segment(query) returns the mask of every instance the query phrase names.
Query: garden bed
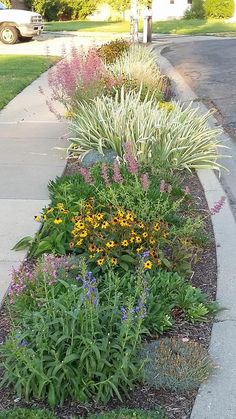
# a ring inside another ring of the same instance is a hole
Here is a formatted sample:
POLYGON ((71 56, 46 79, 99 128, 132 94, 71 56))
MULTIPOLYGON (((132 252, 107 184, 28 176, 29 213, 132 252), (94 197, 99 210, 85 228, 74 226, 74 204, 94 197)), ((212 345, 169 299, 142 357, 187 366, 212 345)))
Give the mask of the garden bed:
MULTIPOLYGON (((125 398, 122 403, 118 399, 114 399, 105 406, 95 402, 84 405, 80 403, 73 402, 60 408, 56 408, 54 412, 59 419, 69 419, 72 415, 80 417, 86 417, 89 413, 93 413, 123 407, 132 408, 140 408, 146 410, 155 410, 161 406, 167 414, 168 419, 177 419, 190 418, 193 405, 197 394, 197 390, 186 392, 174 392, 166 390, 156 390, 147 386, 140 385, 129 394, 129 398, 125 398)), ((200 259, 193 268, 194 273, 191 279, 191 283, 208 295, 209 299, 214 301, 216 296, 217 280, 217 268, 215 242, 211 220, 208 216, 205 227, 209 241, 202 254, 200 259)), ((177 313, 176 322, 172 330, 164 334, 163 336, 183 338, 201 342, 205 348, 209 348, 213 320, 196 324, 191 324, 182 320, 177 313)), ((49 408, 48 404, 35 400, 28 402, 17 398, 13 391, 6 389, 0 389, 0 410, 16 407, 41 408, 49 408)), ((187 176, 187 184, 191 185, 191 193, 196 208, 200 213, 208 212, 208 207, 203 189, 196 174, 187 176)), ((3 307, 0 313, 0 345, 10 330, 9 319, 6 308, 7 307, 3 307)), ((66 167, 65 172, 68 176, 77 172, 78 166, 77 162, 73 163, 69 162, 66 167)))
POLYGON ((14 270, 9 295, 0 317, 0 356, 4 362, 3 376, 8 388, 0 389, 0 410, 12 407, 51 407, 58 418, 83 417, 93 418, 90 414, 109 411, 117 419, 150 417, 176 419, 189 418, 198 388, 212 373, 214 365, 207 352, 210 340, 213 319, 218 307, 215 301, 217 269, 214 236, 210 216, 218 213, 224 202, 224 197, 209 211, 203 189, 194 170, 205 168, 218 169, 218 129, 209 129, 208 114, 200 117, 194 109, 169 102, 171 90, 169 82, 160 72, 156 65, 155 56, 151 50, 122 40, 109 43, 97 50, 92 49, 85 53, 72 50, 71 57, 59 63, 51 73, 49 79, 53 99, 59 100, 66 105, 73 133, 68 151, 70 156, 64 176, 49 182, 50 205, 34 217, 42 225, 34 238, 26 237, 16 244, 15 250, 29 248, 28 259, 18 270, 14 270), (128 413, 116 414, 118 408, 130 408, 128 413))

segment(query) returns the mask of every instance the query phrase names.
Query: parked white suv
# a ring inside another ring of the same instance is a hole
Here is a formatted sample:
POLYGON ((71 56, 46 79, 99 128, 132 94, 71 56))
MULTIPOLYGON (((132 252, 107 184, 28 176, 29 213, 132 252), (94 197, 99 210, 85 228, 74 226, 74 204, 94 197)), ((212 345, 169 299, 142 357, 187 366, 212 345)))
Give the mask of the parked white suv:
POLYGON ((38 35, 42 32, 43 28, 43 23, 42 16, 37 13, 23 10, 11 9, 7 9, 4 4, 0 2, 0 41, 6 44, 14 44, 19 40, 23 41, 27 41, 32 40, 33 36, 38 35))

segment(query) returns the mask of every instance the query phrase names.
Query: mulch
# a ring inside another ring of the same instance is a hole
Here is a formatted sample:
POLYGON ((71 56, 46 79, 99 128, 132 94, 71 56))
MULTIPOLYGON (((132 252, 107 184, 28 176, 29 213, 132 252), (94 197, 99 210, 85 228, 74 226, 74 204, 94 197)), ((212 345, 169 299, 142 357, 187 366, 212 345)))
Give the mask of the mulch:
MULTIPOLYGON (((140 385, 129 393, 129 398, 125 397, 122 403, 118 400, 114 398, 105 406, 94 402, 84 405, 78 402, 72 402, 67 404, 62 407, 57 407, 54 412, 60 419, 70 419, 72 415, 73 417, 85 417, 90 413, 98 412, 112 409, 120 407, 139 408, 147 410, 154 410, 161 406, 166 412, 169 419, 190 419, 192 408, 198 391, 187 392, 183 393, 153 389, 147 386, 140 385)), ((215 300, 216 296, 217 278, 217 272, 216 253, 213 230, 210 217, 206 218, 206 231, 209 238, 209 241, 202 254, 200 259, 193 268, 193 274, 191 278, 191 283, 195 286, 200 288, 207 294, 210 299, 215 300)), ((209 347, 213 320, 206 323, 190 324, 179 319, 172 330, 164 335, 169 336, 177 336, 181 338, 188 338, 200 342, 207 348, 209 347)), ((32 400, 28 403, 23 400, 19 400, 11 389, 0 389, 0 410, 15 407, 30 407, 49 408, 46 404, 40 401, 32 400)), ((188 184, 197 210, 202 213, 207 213, 208 208, 204 192, 196 174, 188 175, 188 184)), ((0 312, 0 344, 2 343, 10 328, 9 319, 5 307, 0 312)), ((75 166, 71 165, 67 171, 67 175, 76 171, 75 166)))

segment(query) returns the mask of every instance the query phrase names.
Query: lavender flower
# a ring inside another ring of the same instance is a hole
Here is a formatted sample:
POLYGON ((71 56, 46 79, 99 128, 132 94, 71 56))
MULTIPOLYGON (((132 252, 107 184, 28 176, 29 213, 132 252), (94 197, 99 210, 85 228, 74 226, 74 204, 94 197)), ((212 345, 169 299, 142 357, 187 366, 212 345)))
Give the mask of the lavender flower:
POLYGON ((113 167, 113 178, 112 176, 113 181, 117 183, 121 183, 123 182, 123 178, 120 171, 120 166, 117 160, 114 160, 113 167))
POLYGON ((223 206, 226 200, 226 197, 224 196, 222 196, 219 201, 215 203, 215 204, 210 210, 211 215, 215 215, 215 214, 219 213, 223 206))
POLYGON ((90 301, 95 305, 97 304, 98 300, 98 296, 97 281, 95 277, 94 278, 92 272, 87 272, 84 278, 80 276, 76 278, 77 280, 82 282, 82 286, 84 291, 85 300, 90 301))
POLYGON ((138 162, 134 156, 133 151, 133 146, 131 141, 126 141, 123 146, 125 152, 124 157, 126 161, 128 170, 131 173, 135 175, 137 175, 139 170, 139 166, 138 162))
POLYGON ((148 173, 145 173, 140 176, 140 180, 142 187, 142 189, 146 192, 148 191, 150 184, 149 176, 148 173))

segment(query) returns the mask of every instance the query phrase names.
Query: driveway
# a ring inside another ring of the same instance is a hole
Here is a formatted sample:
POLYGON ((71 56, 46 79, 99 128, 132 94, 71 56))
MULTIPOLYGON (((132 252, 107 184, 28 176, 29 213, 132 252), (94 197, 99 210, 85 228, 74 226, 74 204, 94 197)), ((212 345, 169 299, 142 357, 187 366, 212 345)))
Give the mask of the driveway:
POLYGON ((233 155, 231 159, 224 159, 223 164, 230 170, 229 174, 222 172, 221 181, 229 197, 236 218, 236 39, 217 39, 192 42, 170 43, 162 53, 168 59, 189 85, 200 99, 209 107, 217 110, 216 116, 225 130, 231 137, 231 141, 227 145, 231 148, 227 153, 233 155))
POLYGON ((6 54, 33 55, 48 55, 61 56, 65 54, 70 51, 73 46, 77 47, 84 46, 82 47, 90 46, 94 44, 99 45, 103 43, 117 38, 117 34, 108 33, 104 33, 74 32, 44 32, 42 35, 36 38, 29 42, 19 43, 12 45, 6 45, 0 42, 0 55, 6 54))

